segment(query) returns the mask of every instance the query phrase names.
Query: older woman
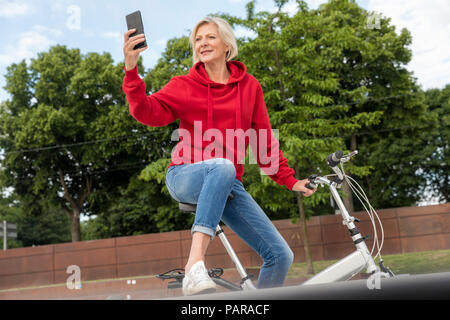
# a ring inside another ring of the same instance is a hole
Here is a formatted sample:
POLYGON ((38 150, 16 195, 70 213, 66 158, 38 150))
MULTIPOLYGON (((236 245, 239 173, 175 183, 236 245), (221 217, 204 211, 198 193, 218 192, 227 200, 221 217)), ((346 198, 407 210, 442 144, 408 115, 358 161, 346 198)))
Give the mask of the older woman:
POLYGON ((190 42, 193 49, 194 64, 187 75, 174 77, 159 91, 147 97, 143 80, 139 77, 136 66, 139 54, 148 47, 133 50, 135 45, 145 40, 143 35, 128 37, 134 30, 126 32, 124 38, 125 72, 123 90, 127 98, 131 115, 138 121, 149 126, 164 126, 180 118, 180 141, 174 150, 166 177, 166 185, 171 195, 176 201, 197 204, 195 219, 192 229, 192 242, 183 282, 183 294, 188 295, 215 291, 215 284, 209 277, 204 262, 208 245, 215 235, 215 228, 221 220, 262 257, 263 261, 258 280, 258 288, 282 286, 293 259, 293 253, 286 242, 259 206, 246 191, 242 183, 243 161, 249 141, 255 146, 264 145, 271 163, 262 160, 261 152, 256 152, 256 159, 261 168, 278 184, 294 191, 303 192, 306 197, 316 192, 305 187, 309 180, 297 180, 278 146, 277 141, 272 135, 271 127, 260 84, 253 76, 247 73, 245 65, 241 62, 232 60, 238 53, 236 42, 232 29, 226 21, 217 17, 206 17, 198 22, 191 33, 190 42), (234 197, 229 199, 230 192, 234 197))

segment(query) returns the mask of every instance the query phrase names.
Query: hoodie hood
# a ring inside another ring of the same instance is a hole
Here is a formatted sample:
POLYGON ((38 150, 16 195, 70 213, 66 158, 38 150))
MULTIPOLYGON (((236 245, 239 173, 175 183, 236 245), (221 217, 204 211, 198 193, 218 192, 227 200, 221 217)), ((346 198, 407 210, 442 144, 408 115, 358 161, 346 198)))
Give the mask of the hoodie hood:
MULTIPOLYGON (((203 62, 199 61, 189 70, 188 78, 189 77, 198 82, 206 86, 210 85, 213 87, 221 86, 225 84, 216 83, 210 79, 205 69, 205 66, 203 62)), ((232 60, 227 62, 227 66, 231 73, 231 75, 227 85, 237 83, 243 79, 247 73, 246 66, 241 62, 232 60)))
POLYGON ((245 65, 241 62, 232 60, 227 62, 227 68, 230 70, 231 74, 227 84, 216 83, 210 79, 205 69, 204 63, 200 61, 195 64, 189 71, 187 76, 193 80, 207 87, 208 96, 207 98, 208 104, 207 129, 213 128, 213 118, 214 108, 212 99, 211 94, 211 88, 223 86, 236 86, 238 91, 235 106, 236 124, 236 128, 242 128, 241 117, 241 98, 240 81, 244 79, 247 74, 247 70, 245 65))

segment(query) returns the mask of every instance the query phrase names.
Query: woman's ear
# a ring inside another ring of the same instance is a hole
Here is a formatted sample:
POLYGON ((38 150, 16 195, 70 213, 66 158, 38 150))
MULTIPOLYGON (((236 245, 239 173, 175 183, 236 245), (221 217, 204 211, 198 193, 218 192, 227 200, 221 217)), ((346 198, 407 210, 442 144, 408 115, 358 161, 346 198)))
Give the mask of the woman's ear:
POLYGON ((231 56, 231 49, 228 45, 226 48, 226 51, 225 51, 227 58, 230 54, 231 56))

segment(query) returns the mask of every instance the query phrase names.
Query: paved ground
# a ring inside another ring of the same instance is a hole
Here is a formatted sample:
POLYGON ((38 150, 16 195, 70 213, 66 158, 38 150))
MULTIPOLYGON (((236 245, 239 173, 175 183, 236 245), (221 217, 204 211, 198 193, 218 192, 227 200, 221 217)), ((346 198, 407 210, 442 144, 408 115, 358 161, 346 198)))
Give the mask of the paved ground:
MULTIPOLYGON (((424 275, 405 275, 390 279, 381 279, 379 285, 382 290, 369 290, 366 279, 355 279, 345 282, 311 286, 298 286, 306 279, 286 279, 284 288, 265 289, 248 292, 231 292, 219 286, 217 293, 204 296, 195 296, 188 299, 216 299, 221 300, 236 299, 263 300, 273 297, 284 300, 324 299, 361 299, 400 297, 450 299, 450 272, 424 275)), ((116 279, 82 282, 82 288, 70 290, 65 284, 42 287, 0 290, 0 300, 127 300, 184 299, 180 288, 174 289, 167 289, 168 280, 164 281, 153 276, 124 279, 116 279)), ((223 278, 236 283, 239 277, 234 269, 225 270, 223 278)), ((376 287, 378 283, 372 283, 376 287)))
POLYGON ((200 296, 184 297, 177 298, 181 303, 184 300, 216 300, 220 301, 227 300, 242 300, 257 301, 278 300, 282 301, 309 300, 413 300, 450 300, 450 272, 443 272, 441 273, 435 273, 415 275, 400 275, 390 278, 371 278, 322 284, 308 285, 286 286, 282 288, 276 288, 234 292, 218 293, 200 296))
MULTIPOLYGON (((81 288, 69 290, 66 284, 28 288, 0 290, 0 300, 145 300, 167 298, 182 297, 181 289, 168 289, 167 284, 170 280, 162 280, 155 277, 157 276, 148 276, 123 279, 114 279, 82 282, 81 288)), ((222 278, 238 284, 239 277, 235 269, 226 269, 222 278)), ((298 285, 304 281, 304 279, 287 279, 285 283, 286 286, 298 285)), ((217 292, 227 292, 227 290, 219 286, 217 292)))

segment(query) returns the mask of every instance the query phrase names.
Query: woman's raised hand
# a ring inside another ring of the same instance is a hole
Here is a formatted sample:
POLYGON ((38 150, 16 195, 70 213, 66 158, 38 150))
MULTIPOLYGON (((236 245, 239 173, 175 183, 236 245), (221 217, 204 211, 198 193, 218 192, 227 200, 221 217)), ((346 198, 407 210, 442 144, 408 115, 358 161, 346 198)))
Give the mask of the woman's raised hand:
POLYGON ((137 29, 131 29, 124 33, 124 45, 123 49, 125 60, 125 66, 126 70, 131 70, 135 68, 139 57, 139 54, 148 48, 147 46, 134 50, 133 49, 136 45, 140 43, 145 41, 145 35, 141 34, 134 36, 130 38, 130 34, 134 33, 137 29))

